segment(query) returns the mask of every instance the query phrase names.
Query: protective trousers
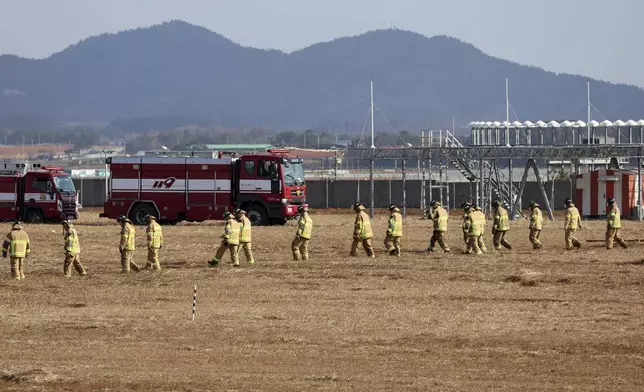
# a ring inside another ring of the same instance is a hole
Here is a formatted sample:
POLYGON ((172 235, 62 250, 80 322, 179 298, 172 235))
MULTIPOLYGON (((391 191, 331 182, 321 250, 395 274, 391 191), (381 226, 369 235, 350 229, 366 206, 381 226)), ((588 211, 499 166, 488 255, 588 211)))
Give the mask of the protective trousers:
POLYGON ((239 245, 235 245, 222 242, 218 248, 215 255, 215 260, 219 262, 222 258, 227 250, 229 250, 231 258, 231 264, 236 265, 234 266, 239 266, 239 256, 238 258, 239 250, 239 245))
POLYGON ((574 246, 574 248, 581 248, 581 244, 575 237, 575 233, 577 229, 566 229, 565 232, 565 237, 566 249, 568 250, 572 250, 574 246))
POLYGON ((134 251, 124 250, 121 253, 121 257, 122 273, 129 273, 130 269, 136 272, 139 272, 140 270, 139 266, 135 263, 133 259, 134 251))
MULTIPOLYGON (((437 242, 441 248, 446 252, 450 251, 449 247, 446 244, 444 240, 444 232, 440 231, 433 231, 432 238, 431 236, 430 242, 429 251, 433 251, 435 248, 437 242)), ((464 240, 467 245, 467 236, 465 232, 464 234, 464 240)))
POLYGON ((482 235, 478 237, 477 244, 480 250, 484 253, 488 252, 487 251, 487 248, 485 244, 483 235, 482 235))
POLYGON ((297 261, 302 260, 308 260, 309 258, 308 251, 308 247, 309 239, 299 237, 295 237, 292 243, 292 247, 293 260, 297 261))
POLYGON ((79 254, 66 253, 63 268, 63 272, 66 277, 71 277, 71 266, 73 265, 74 269, 78 272, 80 276, 86 276, 86 272, 79 259, 79 254))
POLYGON ((494 232, 493 239, 493 243, 495 247, 496 250, 501 250, 502 246, 510 250, 512 249, 511 245, 509 244, 505 238, 507 231, 501 231, 497 230, 494 232))
POLYGON ((357 248, 360 243, 363 247, 368 257, 370 257, 374 258, 375 254, 371 243, 371 239, 362 239, 364 240, 354 238, 353 242, 351 247, 350 256, 355 257, 357 257, 357 248))
POLYGON ((247 262, 252 265, 253 263, 254 265, 254 258, 252 253, 252 249, 251 242, 240 242, 240 246, 242 249, 246 258, 247 262))
POLYGON ((24 271, 24 264, 25 258, 10 257, 11 276, 12 278, 18 280, 23 279, 25 278, 24 271))
POLYGON ((541 230, 534 229, 530 229, 529 235, 529 239, 533 246, 533 249, 540 249, 542 248, 542 244, 539 239, 541 231, 541 230))
POLYGON ((620 229, 612 228, 608 228, 606 232, 606 248, 609 249, 613 249, 613 242, 617 242, 622 248, 627 248, 627 246, 623 239, 619 236, 620 229))
POLYGON ((152 248, 148 248, 147 262, 144 268, 145 269, 160 270, 161 268, 159 260, 159 249, 152 248))
POLYGON ((482 254, 483 253, 480 248, 479 245, 479 241, 480 243, 481 236, 470 235, 468 239, 468 243, 465 252, 466 254, 470 254, 473 252, 478 255, 482 254))
POLYGON ((393 236, 387 233, 384 240, 384 245, 386 249, 390 254, 391 255, 395 255, 399 256, 400 255, 401 245, 401 237, 397 236, 393 236))

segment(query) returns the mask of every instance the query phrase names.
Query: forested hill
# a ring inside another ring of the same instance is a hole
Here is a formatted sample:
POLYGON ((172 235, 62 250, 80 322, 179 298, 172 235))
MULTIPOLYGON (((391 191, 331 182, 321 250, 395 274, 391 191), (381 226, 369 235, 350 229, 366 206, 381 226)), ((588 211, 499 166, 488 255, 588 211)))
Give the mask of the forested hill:
MULTIPOLYGON (((290 53, 243 47, 212 31, 180 21, 173 21, 152 27, 91 37, 45 59, 35 60, 0 55, 0 127, 31 127, 58 121, 79 122, 108 122, 116 120, 125 126, 160 129, 190 124, 216 124, 228 127, 305 128, 361 130, 369 105, 369 81, 374 80, 376 106, 396 129, 416 129, 451 125, 453 116, 461 124, 480 119, 501 120, 505 118, 504 77, 510 77, 512 106, 520 120, 585 119, 586 77, 553 73, 488 56, 473 46, 453 38, 439 36, 431 38, 403 30, 381 30, 318 44, 290 53)), ((591 81, 593 104, 609 119, 644 118, 644 91, 636 87, 591 81)), ((382 131, 390 127, 381 119, 382 131)))

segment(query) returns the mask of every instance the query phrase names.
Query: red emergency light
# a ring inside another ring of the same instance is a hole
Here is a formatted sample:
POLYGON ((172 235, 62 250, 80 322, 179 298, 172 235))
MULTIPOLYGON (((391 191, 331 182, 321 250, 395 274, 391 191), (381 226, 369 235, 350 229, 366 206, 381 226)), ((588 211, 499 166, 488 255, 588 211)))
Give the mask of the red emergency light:
POLYGON ((43 170, 51 172, 60 172, 64 171, 64 169, 63 167, 53 166, 46 166, 48 167, 41 166, 40 168, 43 170))

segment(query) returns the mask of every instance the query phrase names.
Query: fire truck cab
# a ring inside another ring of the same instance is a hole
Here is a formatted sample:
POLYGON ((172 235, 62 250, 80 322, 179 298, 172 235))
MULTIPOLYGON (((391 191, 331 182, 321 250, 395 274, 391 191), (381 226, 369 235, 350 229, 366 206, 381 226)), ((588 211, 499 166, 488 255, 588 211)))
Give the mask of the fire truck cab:
POLYGON ((144 224, 148 214, 154 215, 160 222, 199 221, 222 219, 224 212, 240 208, 244 209, 252 223, 256 225, 281 224, 297 216, 297 206, 306 202, 306 189, 301 159, 288 155, 288 151, 270 150, 266 153, 236 156, 231 153, 220 152, 217 159, 185 157, 111 157, 106 160, 110 173, 107 199, 101 217, 115 218, 122 214, 128 216, 135 224, 144 224))
POLYGON ((12 164, 4 163, 4 169, 0 169, 0 220, 4 221, 13 220, 21 220, 31 223, 41 223, 47 221, 60 221, 64 219, 77 219, 79 215, 78 193, 75 189, 72 179, 61 167, 42 167, 38 164, 27 166, 23 164, 12 164))

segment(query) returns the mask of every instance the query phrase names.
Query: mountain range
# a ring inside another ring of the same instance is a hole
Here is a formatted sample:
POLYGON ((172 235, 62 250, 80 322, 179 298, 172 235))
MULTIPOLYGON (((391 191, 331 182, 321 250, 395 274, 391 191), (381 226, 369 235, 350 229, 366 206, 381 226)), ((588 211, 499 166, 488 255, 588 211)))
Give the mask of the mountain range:
MULTIPOLYGON (((36 127, 54 123, 113 123, 130 130, 166 129, 189 124, 214 124, 226 127, 304 128, 333 129, 361 131, 369 108, 370 81, 374 81, 378 126, 381 130, 450 127, 454 117, 459 125, 475 120, 505 120, 505 77, 510 79, 510 99, 514 120, 586 119, 586 77, 555 73, 489 56, 470 44, 445 36, 427 37, 404 30, 379 30, 318 44, 290 53, 244 47, 212 31, 180 21, 171 21, 156 26, 91 37, 43 59, 27 59, 9 55, 0 56, 0 128, 36 127)), ((597 119, 644 118, 644 90, 638 87, 591 80, 592 101, 597 119)))

